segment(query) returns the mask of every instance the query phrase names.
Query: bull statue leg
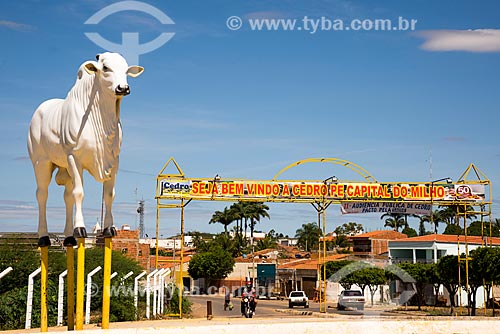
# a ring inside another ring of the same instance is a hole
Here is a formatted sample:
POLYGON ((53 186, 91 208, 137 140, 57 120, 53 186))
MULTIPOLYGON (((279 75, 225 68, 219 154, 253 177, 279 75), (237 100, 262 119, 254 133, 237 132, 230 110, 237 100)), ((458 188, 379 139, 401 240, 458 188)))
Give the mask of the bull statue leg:
POLYGON ((105 214, 103 230, 103 237, 113 237, 117 235, 116 229, 114 225, 112 213, 112 205, 115 195, 115 186, 116 174, 113 174, 109 180, 103 182, 103 191, 105 206, 105 214))
POLYGON ((64 194, 64 199, 66 210, 66 220, 64 232, 65 238, 62 244, 66 247, 71 246, 76 246, 77 244, 75 237, 73 235, 73 215, 75 200, 74 202, 73 191, 74 188, 72 179, 68 173, 67 169, 63 168, 59 168, 59 170, 55 177, 57 185, 64 185, 65 189, 64 194))
POLYGON ((36 181, 37 185, 36 196, 38 204, 39 213, 38 232, 39 239, 38 240, 38 246, 43 247, 50 246, 50 239, 48 235, 47 221, 46 216, 46 207, 48 195, 48 188, 52 177, 52 173, 54 169, 53 164, 49 161, 37 161, 33 164, 34 168, 36 181))
POLYGON ((72 193, 75 206, 75 210, 74 227, 73 234, 75 238, 83 238, 87 237, 87 233, 85 227, 82 210, 82 205, 84 197, 83 184, 83 169, 77 162, 71 153, 68 157, 68 167, 67 171, 73 182, 73 186, 72 193))

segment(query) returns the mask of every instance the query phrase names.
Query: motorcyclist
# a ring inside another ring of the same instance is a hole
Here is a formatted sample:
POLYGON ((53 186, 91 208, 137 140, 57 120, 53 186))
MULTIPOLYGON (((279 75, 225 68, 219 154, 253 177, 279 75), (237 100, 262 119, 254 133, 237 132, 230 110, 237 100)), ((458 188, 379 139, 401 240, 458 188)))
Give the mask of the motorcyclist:
POLYGON ((245 313, 245 305, 244 300, 246 296, 249 300, 250 306, 251 311, 255 314, 256 302, 256 293, 254 289, 252 288, 252 284, 249 280, 246 283, 246 288, 243 290, 241 298, 241 314, 244 315, 245 313))

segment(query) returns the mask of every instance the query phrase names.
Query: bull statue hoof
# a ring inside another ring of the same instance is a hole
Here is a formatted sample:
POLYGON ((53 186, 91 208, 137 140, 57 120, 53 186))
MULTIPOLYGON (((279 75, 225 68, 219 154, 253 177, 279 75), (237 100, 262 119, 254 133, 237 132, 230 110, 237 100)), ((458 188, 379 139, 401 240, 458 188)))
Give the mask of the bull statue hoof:
POLYGON ((63 244, 66 247, 72 247, 77 245, 77 242, 74 236, 69 236, 64 239, 63 244))
POLYGON ((107 227, 103 229, 102 235, 105 237, 115 237, 117 234, 116 228, 113 226, 109 227, 107 227))
POLYGON ((87 237, 87 233, 85 227, 78 227, 74 229, 73 237, 74 236, 76 238, 85 238, 87 237))
POLYGON ((38 247, 47 247, 51 245, 50 238, 48 236, 44 236, 38 239, 38 247))

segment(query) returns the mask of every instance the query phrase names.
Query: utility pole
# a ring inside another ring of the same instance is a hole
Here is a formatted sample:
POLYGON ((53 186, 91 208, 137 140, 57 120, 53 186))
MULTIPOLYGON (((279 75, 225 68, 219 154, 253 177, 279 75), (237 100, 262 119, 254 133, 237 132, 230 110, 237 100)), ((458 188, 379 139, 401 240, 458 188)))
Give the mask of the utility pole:
POLYGON ((144 200, 140 200, 139 202, 139 206, 137 210, 137 212, 139 215, 139 224, 140 238, 144 238, 144 206, 145 202, 144 200))

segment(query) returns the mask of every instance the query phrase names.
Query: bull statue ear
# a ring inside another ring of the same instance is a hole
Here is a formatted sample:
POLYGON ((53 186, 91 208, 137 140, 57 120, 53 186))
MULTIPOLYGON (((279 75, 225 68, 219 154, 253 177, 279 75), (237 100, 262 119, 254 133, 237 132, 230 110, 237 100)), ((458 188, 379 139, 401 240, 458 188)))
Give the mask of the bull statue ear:
POLYGON ((88 74, 92 75, 96 73, 98 70, 96 66, 95 62, 87 62, 86 64, 85 62, 84 68, 88 74))
POLYGON ((139 76, 140 75, 141 75, 144 70, 144 68, 140 66, 130 66, 127 71, 127 75, 134 78, 139 76))

